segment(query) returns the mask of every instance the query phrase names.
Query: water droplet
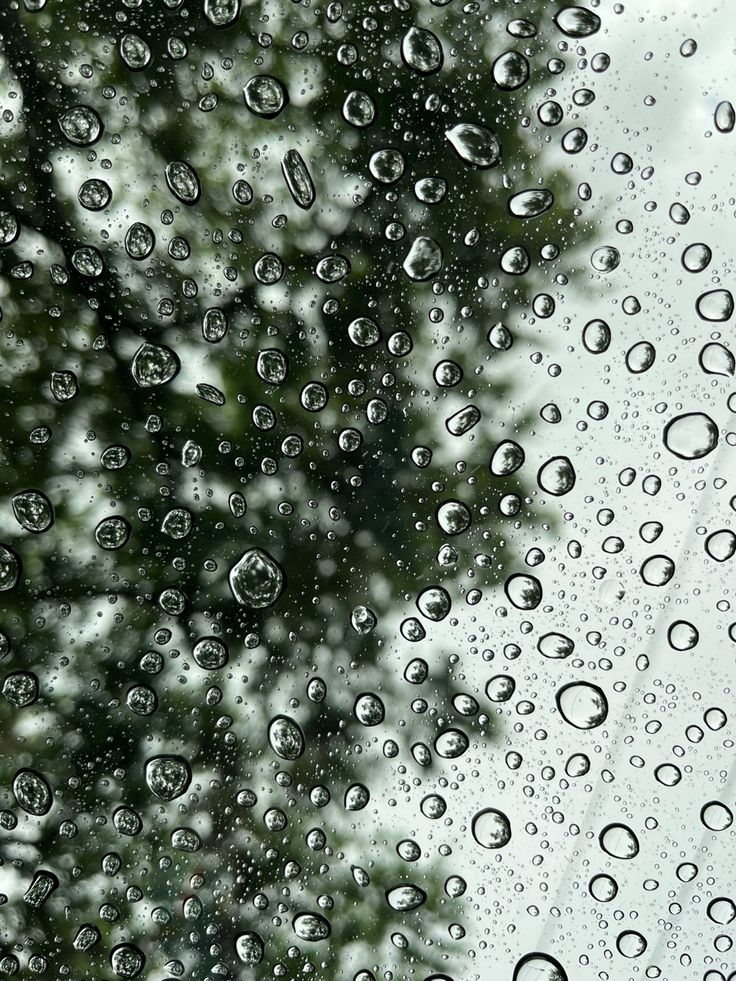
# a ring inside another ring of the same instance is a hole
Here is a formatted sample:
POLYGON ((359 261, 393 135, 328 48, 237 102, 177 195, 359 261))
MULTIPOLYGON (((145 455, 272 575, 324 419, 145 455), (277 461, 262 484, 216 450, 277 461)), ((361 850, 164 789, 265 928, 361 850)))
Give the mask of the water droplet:
POLYGON ((250 967, 257 965, 262 961, 265 949, 264 942, 258 933, 250 931, 242 934, 237 937, 235 943, 236 953, 240 961, 250 967))
POLYGON ((419 236, 413 242, 410 249, 403 262, 403 268, 409 278, 416 281, 425 281, 432 278, 441 270, 443 263, 443 251, 435 240, 424 236, 419 236))
POLYGON ((273 718, 269 724, 268 731, 268 739, 272 749, 280 758, 291 761, 298 759, 304 752, 306 746, 304 735, 300 727, 291 717, 279 715, 273 718))
POLYGON ((444 56, 441 43, 434 33, 423 28, 411 27, 403 37, 401 45, 401 56, 406 65, 418 72, 424 74, 431 74, 439 71, 443 64, 444 56))
POLYGON ((50 785, 43 775, 33 769, 20 769, 14 776, 12 786, 12 791, 18 806, 28 813, 34 816, 43 816, 49 812, 53 803, 53 795, 50 785))
POLYGON ((270 75, 255 75, 248 80, 243 90, 245 105, 253 114, 263 118, 272 119, 279 115, 287 105, 289 100, 288 93, 282 82, 278 79, 270 75))
POLYGON ((303 912, 296 915, 293 920, 292 927, 295 934, 301 939, 308 942, 318 942, 327 939, 331 933, 331 927, 328 920, 320 914, 303 912))
POLYGON ((179 359, 175 352, 166 346, 144 343, 138 348, 131 365, 131 370, 136 383, 143 388, 150 388, 165 385, 176 377, 181 367, 179 359))
POLYGON ((90 146, 100 139, 104 130, 102 121, 95 109, 85 105, 76 105, 65 112, 59 119, 59 125, 63 134, 69 142, 75 146, 82 147, 90 146))
POLYGON ((172 194, 182 203, 188 206, 192 206, 197 203, 201 195, 201 184, 197 173, 190 163, 182 160, 175 160, 166 165, 165 172, 165 177, 167 185, 172 194))
POLYGON ((498 139, 490 130, 476 124, 463 122, 444 132, 445 136, 462 160, 469 165, 482 169, 490 168, 498 164, 501 154, 501 149, 498 139))
POLYGON ((559 962, 548 954, 534 952, 526 955, 517 962, 514 970, 513 981, 568 981, 567 975, 559 962))
POLYGON ((411 911, 423 905, 428 895, 419 887, 411 883, 398 885, 386 891, 386 900, 391 909, 401 912, 411 911))
POLYGON ((477 813, 473 818, 471 830, 474 838, 485 849, 496 849, 504 847, 508 844, 512 836, 511 825, 508 818, 502 811, 492 808, 486 808, 477 813))
POLYGON ((28 490, 15 494, 12 500, 13 513, 18 522, 24 529, 33 533, 43 533, 52 527, 55 518, 53 506, 46 495, 38 490, 28 490))
POLYGON ((283 176, 288 189, 295 203, 304 210, 309 210, 315 202, 316 196, 315 188, 309 171, 305 162, 297 150, 291 149, 283 156, 281 164, 283 176))
POLYGON ((540 488, 545 492, 553 496, 563 496, 572 490, 576 482, 576 474, 572 463, 568 457, 558 456, 550 459, 544 463, 538 472, 537 479, 540 488))
POLYGON ((145 765, 145 780, 151 792, 164 801, 172 801, 183 795, 189 787, 192 777, 191 769, 187 760, 180 756, 174 755, 162 755, 150 758, 145 765))
POLYGON ((714 289, 701 294, 696 301, 696 310, 701 319, 711 322, 724 322, 732 316, 734 308, 733 294, 728 289, 714 289))
POLYGON ((601 24, 600 17, 587 8, 580 6, 568 6, 560 9, 555 15, 553 19, 560 31, 572 38, 578 38, 587 37, 599 31, 601 24))
POLYGON ((238 603, 250 609, 263 609, 272 605, 278 600, 286 587, 286 576, 284 570, 270 554, 261 548, 251 548, 246 551, 229 572, 229 582, 232 593, 238 603))
POLYGON ((598 727, 606 720, 608 713, 608 702, 602 689, 592 683, 582 682, 572 682, 563 686, 557 691, 555 698, 558 709, 565 722, 578 729, 586 730, 598 727))
POLYGON ((551 208, 554 203, 554 197, 551 191, 541 188, 522 191, 515 194, 508 201, 509 212, 515 217, 523 219, 531 219, 539 217, 551 208))
POLYGON ((509 600, 516 608, 523 610, 531 610, 536 608, 542 600, 543 594, 541 583, 536 577, 518 572, 509 577, 504 584, 504 589, 509 600))
POLYGON ((639 843, 635 834, 628 826, 618 823, 613 823, 606 826, 599 835, 600 847, 611 857, 622 860, 629 860, 635 858, 639 851, 639 843))
POLYGON ((663 436, 664 444, 670 452, 682 459, 689 460, 700 459, 714 450, 718 443, 718 429, 711 417, 704 413, 698 412, 692 412, 683 414, 674 418, 666 425, 663 436))

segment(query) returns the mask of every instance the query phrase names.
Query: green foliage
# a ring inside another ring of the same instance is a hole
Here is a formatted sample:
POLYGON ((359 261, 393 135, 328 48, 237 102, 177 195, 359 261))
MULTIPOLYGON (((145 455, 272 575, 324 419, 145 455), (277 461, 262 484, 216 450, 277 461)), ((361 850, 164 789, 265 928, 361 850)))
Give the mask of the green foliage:
MULTIPOLYGON (((430 972, 459 944, 444 938, 461 901, 446 898, 440 885, 453 868, 438 855, 411 866, 396 856, 395 844, 425 818, 392 810, 382 746, 408 716, 401 752, 414 777, 430 780, 451 768, 439 760, 424 775, 408 753, 412 742, 431 743, 449 718, 490 739, 490 722, 455 718, 453 681, 433 631, 417 649, 430 663, 432 692, 409 688, 401 674, 413 650, 396 629, 422 588, 444 583, 458 604, 467 590, 456 571, 488 553, 484 582, 492 586, 504 555, 500 494, 527 490, 516 478, 494 479, 486 464, 496 441, 515 434, 497 425, 516 383, 485 334, 500 321, 517 337, 536 274, 516 280, 499 270, 499 255, 522 243, 533 258, 556 234, 570 194, 562 175, 540 171, 545 132, 522 124, 542 99, 535 87, 501 93, 489 77, 493 58, 519 42, 504 31, 517 5, 483 5, 255 3, 244 6, 234 27, 215 29, 197 4, 51 1, 39 11, 4 2, 0 15, 3 49, 2 208, 16 216, 22 233, 2 254, 2 488, 0 530, 24 562, 19 588, 0 597, 3 627, 10 645, 3 672, 30 671, 40 680, 39 699, 23 709, 2 700, 5 887, 4 945, 22 961, 43 951, 55 976, 104 977, 112 945, 139 944, 158 978, 167 960, 181 961, 192 979, 237 972, 267 977, 279 962, 294 977, 309 956, 319 978, 344 978, 360 969, 430 972), (230 567, 248 547, 264 547, 286 570, 288 589, 275 606, 258 612, 237 605, 227 585, 230 567), (499 135, 503 163, 492 171, 469 168, 452 149, 443 132, 461 120, 484 125, 499 135), (195 772, 190 792, 172 804, 155 800, 144 781, 144 762, 157 753, 181 753, 195 772), (130 370, 134 353, 144 341, 175 349, 183 369, 167 387, 140 388, 130 370), (446 62, 438 75, 420 76, 401 62, 399 42, 412 24, 432 29, 442 41, 446 62), (15 771, 28 765, 46 774, 56 799, 47 817, 30 817, 17 807, 10 790, 15 771), (242 87, 253 74, 275 75, 289 89, 290 105, 275 119, 258 118, 243 105, 242 87), (457 498, 471 506, 474 527, 456 540, 458 564, 436 563, 445 536, 434 518, 439 501, 457 498), (12 517, 12 497, 25 488, 40 488, 54 504, 55 524, 41 535, 23 531, 12 517), (280 712, 297 718, 306 736, 306 753, 294 764, 279 762, 266 740, 267 721, 280 712), (432 236, 444 253, 444 270, 429 283, 411 282, 401 265, 416 235, 432 236), (95 108, 106 130, 96 145, 77 149, 62 136, 58 117, 77 103, 95 108), (298 149, 316 184, 316 204, 305 212, 290 197, 280 169, 283 155, 298 149), (320 895, 333 937, 290 958, 294 913, 317 910, 320 895), (508 197, 541 181, 556 195, 555 209, 533 223, 509 217, 508 197), (191 163, 203 186, 199 202, 187 208, 167 188, 164 168, 175 159, 191 163), (213 634, 227 643, 230 663, 218 672, 203 671, 190 656, 195 640, 213 634), (419 912, 391 912, 383 892, 407 880, 424 885, 429 901, 419 912), (369 94, 377 110, 374 124, 360 132, 340 115, 344 99, 354 89, 369 94), (407 169, 394 186, 371 177, 369 158, 389 146, 402 151, 407 169), (381 693, 387 722, 371 732, 355 721, 352 701, 364 690, 381 693), (258 352, 275 347, 288 356, 290 373, 282 385, 265 385, 255 369, 258 352), (107 552, 94 541, 100 520, 122 515, 133 529, 127 545, 107 552), (20 898, 38 867, 53 871, 61 885, 36 911, 20 898), (236 961, 234 940, 249 929, 267 941, 263 965, 250 971, 236 961), (151 46, 151 67, 131 73, 119 54, 121 39, 132 32, 151 46), (142 262, 125 253, 125 234, 135 221, 155 231, 156 250, 142 262), (83 209, 77 191, 90 177, 108 182, 114 197, 101 213, 83 209), (469 403, 483 414, 478 428, 460 440, 448 435, 443 421, 469 403), (379 324, 383 340, 373 348, 356 348, 346 327, 360 316, 379 324), (342 795, 367 773, 374 782, 366 810, 345 814, 342 795), (172 539, 160 526, 173 508, 189 508, 195 526, 185 540, 172 539), (257 282, 253 266, 265 252, 279 255, 285 274, 275 286, 257 282), (314 273, 318 259, 337 254, 350 261, 349 276, 328 284, 314 273), (432 369, 442 358, 458 363, 466 376, 456 390, 437 387, 432 369), (132 838, 117 831, 112 814, 123 804, 140 813, 145 830, 132 838), (439 204, 422 204, 412 187, 426 176, 444 180, 448 192, 439 204), (155 691, 159 708, 147 717, 131 711, 129 691, 143 684, 155 691), (213 307, 224 313, 230 328, 220 343, 207 343, 201 322, 213 307), (307 412, 299 396, 310 381, 326 386, 330 400, 322 412, 307 412), (80 392, 63 403, 52 394, 52 372, 75 372, 80 392), (171 834, 178 827, 196 828, 203 846, 193 854, 172 849, 171 834), (93 245, 105 266, 97 277, 81 273, 74 251, 93 245), (351 611, 361 604, 376 612, 379 627, 364 635, 351 627, 351 611), (96 923, 103 940, 86 953, 73 948, 81 924, 96 923), (114 471, 100 463, 106 446, 128 449, 131 462, 114 471), (269 831, 262 816, 270 806, 282 808, 290 823, 284 832, 269 831), (385 340, 398 331, 412 337, 412 351, 392 354, 385 340), (310 788, 325 785, 333 800, 323 811, 310 802, 310 788), (238 179, 253 186, 253 202, 239 205, 231 190, 238 179), (314 676, 327 682, 325 701, 311 701, 305 689, 314 676), (416 715, 408 705, 415 693, 430 698, 436 711, 416 715), (360 447, 348 453, 338 440, 345 428, 361 433, 360 447), (195 894, 203 905, 200 919, 186 920, 182 903, 195 894), (424 445, 434 452, 431 468, 417 467, 411 452, 424 445), (181 458, 188 440, 201 447, 201 461, 190 467, 181 458), (123 859, 119 873, 106 876, 100 863, 111 852, 123 859), (305 837, 316 827, 327 837, 325 850, 310 849, 305 837), (173 236, 187 239, 190 258, 171 258, 173 236), (202 384, 218 389, 223 405, 198 395, 202 384), (253 422, 265 405, 274 416, 271 429, 253 422), (303 443, 297 457, 283 452, 289 434, 303 443), (229 506, 235 492, 248 502, 241 518, 229 506), (408 951, 390 946, 394 931, 408 936, 408 951), (241 804, 244 787, 257 792, 256 806, 241 804), (353 866, 362 867, 371 885, 359 886, 353 866)), ((551 21, 545 12, 538 37, 523 42, 540 68, 551 21)))

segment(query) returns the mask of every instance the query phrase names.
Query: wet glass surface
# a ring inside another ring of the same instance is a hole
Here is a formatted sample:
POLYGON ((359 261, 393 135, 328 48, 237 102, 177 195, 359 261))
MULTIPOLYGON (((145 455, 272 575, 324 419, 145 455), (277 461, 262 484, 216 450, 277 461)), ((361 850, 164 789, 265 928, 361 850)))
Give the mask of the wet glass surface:
POLYGON ((733 715, 736 394, 732 328, 736 166, 732 13, 728 5, 510 2, 314 0, 6 0, 0 8, 0 382, 0 977, 416 981, 727 981, 735 979, 736 868, 733 715))

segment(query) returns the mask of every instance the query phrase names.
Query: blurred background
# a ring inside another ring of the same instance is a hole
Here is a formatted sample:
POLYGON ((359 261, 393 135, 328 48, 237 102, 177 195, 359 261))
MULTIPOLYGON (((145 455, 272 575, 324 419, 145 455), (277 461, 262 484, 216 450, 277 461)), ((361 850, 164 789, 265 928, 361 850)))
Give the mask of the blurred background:
POLYGON ((688 978, 729 969, 722 927, 703 914, 711 899, 732 890, 733 838, 706 831, 700 806, 728 790, 732 745, 710 708, 729 715, 730 586, 699 540, 728 522, 730 371, 704 373, 697 358, 704 342, 725 340, 695 316, 696 296, 727 281, 733 265, 732 137, 712 125, 731 59, 726 9, 595 7, 602 24, 591 38, 565 34, 548 3, 367 3, 12 0, 0 10, 2 384, 0 536, 2 693, 0 971, 63 977, 149 977, 486 978, 490 968, 518 981, 584 978, 633 978, 619 938, 628 926, 646 939, 647 977, 688 978), (671 416, 700 407, 717 421, 722 445, 702 463, 665 455, 661 431, 671 416), (561 721, 554 696, 565 682, 596 683, 609 701, 606 726, 584 733, 561 721), (264 608, 237 602, 228 575, 251 548, 265 552, 283 592, 264 608), (489 852, 473 832, 473 816, 489 806, 509 817, 511 842, 489 852), (171 801, 156 793, 147 762, 173 756, 192 782, 171 801), (616 820, 635 831, 640 851, 634 864, 603 854, 598 833, 616 820), (560 455, 573 461, 576 485, 560 499, 540 484, 539 467, 560 455), (638 569, 652 551, 672 557, 678 573, 664 590, 645 587, 638 569), (513 573, 535 576, 544 591, 541 605, 518 609, 503 587, 513 573), (714 263, 697 277, 682 271, 681 250, 690 242, 710 243, 714 263), (272 720, 285 716, 297 723, 298 758, 279 753, 272 720), (612 908, 590 898, 590 876, 615 871, 618 895, 612 908), (698 630, 696 647, 675 653, 669 627, 681 619, 698 630), (575 657, 550 660, 539 645, 552 632, 573 643, 575 657), (643 341, 656 351, 651 371, 634 373, 626 352, 643 341), (655 768, 676 758, 684 780, 664 792, 655 768), (611 340, 597 348, 583 328, 594 317, 609 325, 611 340), (521 972, 513 966, 537 949, 557 959, 521 972), (638 533, 646 521, 663 524, 656 546, 638 533), (620 263, 606 265, 599 248, 615 248, 620 263), (16 774, 37 772, 25 794, 16 774))

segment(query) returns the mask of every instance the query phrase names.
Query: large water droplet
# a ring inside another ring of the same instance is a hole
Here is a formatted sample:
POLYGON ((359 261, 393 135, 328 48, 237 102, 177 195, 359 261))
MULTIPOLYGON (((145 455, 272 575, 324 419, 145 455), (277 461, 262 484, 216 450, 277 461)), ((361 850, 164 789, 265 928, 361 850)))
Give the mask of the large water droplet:
POLYGON ((401 57, 407 65, 422 74, 431 74, 437 72, 442 67, 444 55, 441 43, 434 33, 426 29, 411 27, 403 37, 401 45, 401 57))
POLYGON ((591 683, 583 682, 574 682, 565 685, 558 690, 555 697, 558 709, 564 720, 573 727, 584 730, 591 729, 601 725, 606 720, 608 713, 608 703, 604 692, 597 686, 591 683))
POLYGON ((510 840, 512 834, 510 821, 502 811, 492 808, 487 808, 477 813, 473 818, 471 828, 474 839, 485 849, 497 849, 506 846, 510 840))
POLYGON ((148 787, 156 796, 165 801, 172 801, 183 795, 189 787, 192 777, 191 768, 187 760, 180 756, 174 755, 161 755, 149 759, 145 765, 145 777, 148 787))
POLYGON ((19 807, 34 816, 42 816, 49 812, 53 803, 53 795, 50 785, 43 775, 33 769, 21 769, 16 774, 13 780, 12 787, 13 794, 19 807))
POLYGON ((15 495, 12 500, 13 512, 18 523, 25 529, 34 533, 41 533, 47 531, 54 524, 54 512, 53 507, 47 496, 43 492, 34 489, 21 492, 15 495))
POLYGON ((320 914, 303 912, 298 914, 294 917, 292 925, 294 933, 301 939, 308 942, 318 942, 327 939, 331 933, 331 927, 328 920, 320 914))
POLYGON ((707 455, 714 450, 718 442, 718 428, 712 418, 705 413, 697 412, 691 412, 675 417, 666 425, 663 436, 665 445, 670 452, 679 457, 686 460, 699 459, 707 455))
POLYGON ((482 169, 490 168, 498 164, 501 154, 501 149, 498 139, 491 131, 484 127, 476 124, 463 122, 444 132, 446 137, 462 160, 469 165, 482 169))
POLYGON ((291 717, 279 715, 273 718, 269 724, 268 731, 268 739, 272 749, 280 758, 291 761, 298 759, 303 753, 305 749, 305 738, 300 726, 291 717))
POLYGON ((259 548, 251 548, 246 551, 229 572, 229 585, 237 602, 250 609, 264 609, 274 604, 281 595, 286 586, 286 574, 279 564, 266 550, 259 548))

